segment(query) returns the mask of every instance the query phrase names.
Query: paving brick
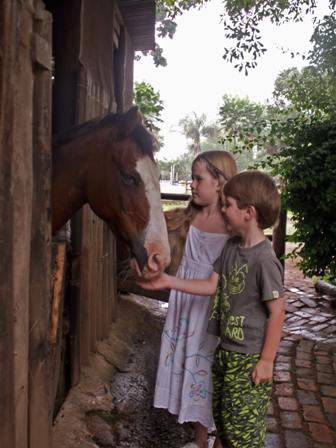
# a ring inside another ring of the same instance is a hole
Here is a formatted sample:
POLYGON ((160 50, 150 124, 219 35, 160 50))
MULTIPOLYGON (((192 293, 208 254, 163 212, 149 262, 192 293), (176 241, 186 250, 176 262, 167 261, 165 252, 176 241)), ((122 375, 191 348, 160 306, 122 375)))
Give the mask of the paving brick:
POLYGON ((328 365, 332 362, 331 361, 330 357, 326 356, 316 356, 316 362, 319 364, 324 364, 328 365))
POLYGON ((298 359, 311 360, 312 358, 312 354, 309 352, 304 351, 300 350, 297 350, 296 357, 296 359, 298 359))
POLYGON ((299 403, 303 406, 303 405, 308 404, 313 405, 318 403, 318 402, 316 398, 316 394, 314 392, 303 390, 298 390, 297 393, 299 403))
POLYGON ((292 340, 288 337, 285 338, 287 339, 282 339, 280 343, 280 346, 283 347, 291 348, 293 346, 294 342, 293 340, 292 340))
POLYGON ((286 355, 290 353, 291 349, 291 347, 285 346, 279 346, 277 352, 279 354, 284 354, 286 355))
POLYGON ((315 332, 319 332, 328 327, 329 327, 329 323, 323 323, 319 325, 313 327, 314 331, 315 332))
POLYGON ((329 335, 329 334, 331 335, 335 335, 336 333, 336 326, 334 325, 329 325, 328 328, 327 327, 324 331, 324 334, 329 335))
POLYGON ((335 385, 335 377, 334 375, 320 372, 317 372, 317 379, 318 383, 323 384, 335 385))
POLYGON ((329 341, 327 342, 329 343, 322 342, 318 342, 315 344, 314 351, 317 354, 324 356, 329 353, 330 353, 331 347, 329 341))
POLYGON ((289 363, 291 362, 291 358, 290 356, 282 355, 278 355, 276 358, 276 362, 282 362, 289 363))
POLYGON ((294 305, 286 302, 285 307, 286 312, 288 312, 292 313, 296 311, 297 309, 294 305))
POLYGON ((299 377, 310 378, 314 376, 315 374, 314 370, 306 368, 297 368, 296 371, 297 376, 299 377))
POLYGON ((310 360, 302 359, 295 359, 295 366, 298 367, 311 368, 311 362, 310 360))
POLYGON ((327 443, 333 443, 334 439, 332 434, 328 426, 323 424, 315 423, 309 423, 309 428, 312 434, 313 439, 318 442, 327 443))
POLYGON ((336 432, 336 415, 327 414, 327 418, 330 425, 332 429, 336 432))
POLYGON ((314 322, 320 322, 318 323, 324 322, 328 319, 327 317, 319 315, 315 315, 311 317, 310 320, 314 322))
POLYGON ((281 412, 280 415, 281 423, 284 428, 293 429, 301 429, 302 427, 302 421, 299 413, 297 412, 281 412))
POLYGON ((316 383, 314 380, 306 379, 298 379, 298 385, 300 389, 312 391, 318 391, 316 383))
POLYGON ((321 385, 320 390, 321 388, 321 391, 324 396, 335 397, 336 397, 336 386, 321 385))
POLYGON ((314 352, 315 356, 320 356, 324 357, 329 356, 329 355, 330 352, 328 347, 327 350, 325 345, 323 346, 319 344, 314 347, 314 352))
POLYGON ((299 431, 286 430, 284 436, 285 434, 285 440, 286 448, 307 448, 309 445, 308 439, 307 439, 306 435, 299 431))
POLYGON ((294 411, 298 410, 299 406, 298 405, 298 400, 297 402, 296 398, 288 397, 278 397, 278 404, 280 409, 286 411, 294 411))
POLYGON ((304 307, 305 305, 305 304, 298 300, 294 302, 293 301, 292 305, 298 308, 304 307))
POLYGON ((278 383, 277 385, 276 383, 274 390, 274 394, 278 396, 292 396, 293 394, 293 384, 289 383, 278 383))
POLYGON ((275 366, 274 382, 272 398, 274 406, 272 410, 273 414, 268 416, 268 436, 275 436, 268 440, 267 448, 336 448, 336 314, 330 305, 332 301, 329 296, 317 294, 310 279, 306 278, 296 269, 293 260, 287 260, 285 277, 286 299, 286 314, 285 335, 281 342, 275 366))
POLYGON ((290 382, 291 380, 291 376, 290 372, 280 371, 275 371, 274 374, 274 381, 277 382, 290 382))
POLYGON ((290 363, 282 362, 276 362, 275 366, 275 370, 289 371, 291 366, 290 363))
POLYGON ((267 420, 267 431, 272 432, 279 432, 279 425, 276 418, 272 417, 268 417, 267 420))
POLYGON ((333 370, 332 365, 316 364, 316 367, 317 371, 325 373, 333 374, 333 370))
POLYGON ((322 397, 323 406, 326 412, 330 414, 336 414, 336 398, 322 397))
MULTIPOLYGON (((302 318, 298 316, 292 315, 292 316, 288 314, 286 317, 286 324, 291 324, 296 323, 300 321, 302 322, 302 318)), ((303 324, 305 322, 304 320, 303 324)), ((300 325, 300 324, 301 323, 297 324, 300 325)))
POLYGON ((326 424, 327 423, 323 414, 319 406, 308 405, 304 405, 303 408, 303 412, 304 418, 306 421, 322 423, 326 424))
POLYGON ((321 444, 320 442, 318 443, 313 445, 314 448, 335 448, 335 445, 332 444, 332 445, 328 443, 329 444, 321 444))
POLYGON ((316 301, 313 300, 309 298, 303 297, 302 296, 301 300, 303 303, 312 308, 316 308, 317 306, 317 305, 316 301))
POLYGON ((267 409, 267 415, 274 415, 274 407, 272 402, 270 402, 267 409))
POLYGON ((300 310, 294 312, 295 315, 298 316, 302 318, 310 318, 312 317, 312 313, 300 310))
POLYGON ((277 434, 271 433, 267 433, 266 436, 266 441, 265 448, 282 448, 281 440, 279 435, 277 434))

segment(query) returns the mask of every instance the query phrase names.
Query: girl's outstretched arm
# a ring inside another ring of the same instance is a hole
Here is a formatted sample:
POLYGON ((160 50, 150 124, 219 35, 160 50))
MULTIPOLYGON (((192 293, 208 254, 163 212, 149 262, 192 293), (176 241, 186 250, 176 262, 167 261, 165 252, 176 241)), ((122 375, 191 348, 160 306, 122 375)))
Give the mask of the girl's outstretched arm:
POLYGON ((218 275, 216 272, 212 272, 208 279, 200 280, 192 280, 182 279, 166 274, 162 274, 158 277, 152 280, 148 281, 141 280, 137 280, 137 284, 144 289, 154 290, 167 289, 174 289, 196 295, 202 295, 206 296, 213 295, 216 291, 218 280, 218 275))

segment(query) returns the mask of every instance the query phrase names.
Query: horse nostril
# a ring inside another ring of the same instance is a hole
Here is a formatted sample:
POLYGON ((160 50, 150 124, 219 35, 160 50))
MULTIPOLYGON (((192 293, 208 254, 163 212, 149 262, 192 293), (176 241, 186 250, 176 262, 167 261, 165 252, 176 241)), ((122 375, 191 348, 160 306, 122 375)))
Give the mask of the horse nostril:
POLYGON ((159 271, 162 267, 162 263, 161 256, 159 253, 153 253, 155 254, 150 254, 148 260, 148 265, 150 269, 151 270, 155 272, 159 271))

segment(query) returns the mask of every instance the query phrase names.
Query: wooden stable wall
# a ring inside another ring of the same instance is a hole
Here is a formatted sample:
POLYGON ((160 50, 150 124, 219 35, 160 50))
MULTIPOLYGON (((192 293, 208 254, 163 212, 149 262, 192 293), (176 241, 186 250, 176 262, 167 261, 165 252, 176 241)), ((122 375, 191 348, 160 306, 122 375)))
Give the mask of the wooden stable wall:
MULTIPOLYGON (((60 349, 51 344, 50 309, 53 298, 51 285, 52 259, 50 187, 51 175, 51 117, 53 109, 54 131, 59 131, 74 124, 110 111, 122 111, 130 106, 132 98, 134 42, 139 39, 138 49, 149 49, 154 42, 154 0, 99 0, 99 9, 95 0, 0 0, 0 256, 0 448, 51 448, 51 431, 56 389, 61 363, 60 349), (92 28, 88 19, 100 11, 102 24, 98 31, 92 28), (104 45, 88 46, 95 34, 105 41, 104 45), (103 6, 107 12, 112 6, 112 15, 102 14, 103 6), (109 46, 105 43, 112 36, 113 43, 109 46), (52 67, 52 49, 56 69, 52 67), (84 42, 85 28, 89 38, 84 42), (50 96, 53 82, 53 102, 50 96), (94 14, 88 12, 95 5, 94 14)), ((70 333, 67 338, 70 346, 71 385, 79 380, 81 366, 89 361, 90 352, 95 349, 96 341, 105 337, 110 323, 117 311, 115 272, 115 242, 106 226, 85 207, 74 219, 72 225, 71 254, 65 287, 66 309, 70 316, 70 333)))
MULTIPOLYGON (((55 75, 53 100, 53 113, 54 129, 56 133, 76 124, 104 115, 109 112, 122 112, 129 109, 132 104, 133 92, 133 75, 134 43, 129 33, 119 6, 123 4, 128 20, 132 20, 132 10, 128 9, 130 1, 102 0, 98 9, 94 0, 75 0, 71 2, 61 0, 57 2, 47 2, 54 18, 54 49, 55 75)), ((71 219, 71 239, 69 259, 70 271, 68 275, 69 281, 65 288, 65 302, 64 317, 67 321, 64 347, 67 352, 57 356, 58 360, 63 358, 63 365, 57 366, 60 371, 57 398, 57 407, 62 402, 71 386, 75 385, 79 381, 81 368, 89 363, 90 355, 96 348, 96 343, 107 336, 111 322, 117 317, 116 244, 114 237, 106 225, 86 206, 71 219)), ((141 13, 146 17, 146 7, 153 13, 155 7, 154 2, 133 2, 134 8, 136 3, 141 6, 141 13)), ((150 16, 150 29, 153 36, 154 29, 154 16, 150 16)))
POLYGON ((50 368, 48 342, 50 291, 50 178, 51 88, 51 15, 45 11, 43 2, 39 0, 16 1, 12 0, 1 0, 0 5, 0 196, 0 308, 0 446, 14 448, 50 446, 51 415, 50 410, 50 368))

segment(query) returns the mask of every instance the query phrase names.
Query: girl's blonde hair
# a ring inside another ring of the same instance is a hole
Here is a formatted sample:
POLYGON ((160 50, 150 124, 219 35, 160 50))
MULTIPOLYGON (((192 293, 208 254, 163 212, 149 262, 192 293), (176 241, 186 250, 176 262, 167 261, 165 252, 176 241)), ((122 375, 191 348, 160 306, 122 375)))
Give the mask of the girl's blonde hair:
MULTIPOLYGON (((199 162, 204 162, 208 171, 214 179, 218 179, 220 188, 219 195, 220 204, 224 204, 224 186, 227 181, 236 174, 237 168, 235 160, 229 152, 218 150, 212 150, 200 154, 193 160, 192 167, 199 162)), ((179 208, 166 212, 165 215, 168 231, 175 231, 179 229, 181 231, 180 236, 185 238, 192 220, 200 209, 200 207, 195 204, 190 200, 186 208, 179 208)))

